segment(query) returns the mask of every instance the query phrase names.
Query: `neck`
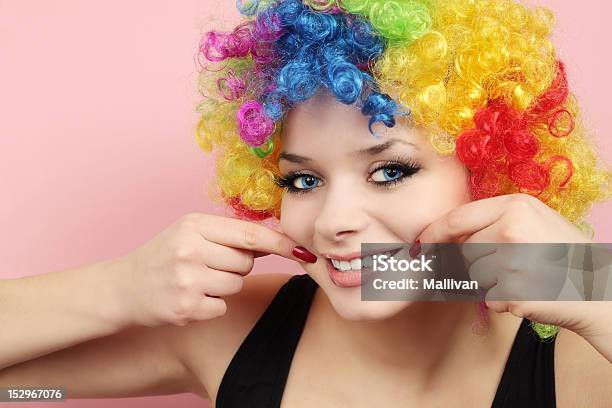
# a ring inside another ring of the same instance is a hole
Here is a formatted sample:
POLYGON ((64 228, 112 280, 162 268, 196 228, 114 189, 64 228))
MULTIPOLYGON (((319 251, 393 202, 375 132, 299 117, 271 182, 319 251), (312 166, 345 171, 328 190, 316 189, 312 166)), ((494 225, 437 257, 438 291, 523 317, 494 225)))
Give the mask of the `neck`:
MULTIPOLYGON (((464 364, 471 359, 480 360, 486 353, 485 346, 493 344, 498 339, 491 339, 492 327, 485 333, 474 332, 474 325, 479 323, 478 303, 465 301, 439 302, 414 302, 389 319, 370 321, 351 321, 343 318, 337 314, 323 291, 318 290, 316 296, 319 300, 323 315, 322 326, 327 333, 333 333, 333 344, 325 345, 338 359, 342 357, 353 365, 352 369, 379 369, 400 371, 404 378, 414 376, 413 381, 424 384, 450 364, 464 364)), ((492 314, 485 311, 488 320, 492 314)))

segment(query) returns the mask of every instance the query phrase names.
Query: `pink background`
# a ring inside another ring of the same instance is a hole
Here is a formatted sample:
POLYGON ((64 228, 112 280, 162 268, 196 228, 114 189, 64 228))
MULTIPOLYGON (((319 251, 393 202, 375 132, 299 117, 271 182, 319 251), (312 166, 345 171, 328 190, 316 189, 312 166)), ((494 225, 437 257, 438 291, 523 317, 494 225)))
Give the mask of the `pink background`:
MULTIPOLYGON (((122 255, 145 242, 188 211, 224 213, 209 202, 205 184, 210 173, 210 163, 195 143, 194 130, 198 117, 194 109, 199 98, 195 86, 197 67, 193 59, 202 32, 220 26, 219 20, 234 22, 238 16, 233 1, 157 0, 104 1, 82 0, 0 0, 0 185, 2 189, 0 204, 0 258, 3 262, 0 278, 10 278, 65 269, 122 255)), ((529 2, 551 6, 558 14, 556 41, 561 58, 567 63, 570 85, 581 100, 588 126, 595 129, 604 158, 612 162, 611 122, 607 96, 612 93, 608 72, 610 65, 607 40, 612 37, 612 28, 609 22, 610 6, 605 2, 591 0, 578 6, 574 1, 547 0, 529 2)), ((203 406, 202 400, 192 394, 115 400, 71 400, 62 407, 128 407, 203 406)), ((596 228, 598 242, 612 242, 612 203, 597 206, 590 217, 596 228)), ((270 256, 257 260, 255 272, 302 272, 295 263, 270 256)))

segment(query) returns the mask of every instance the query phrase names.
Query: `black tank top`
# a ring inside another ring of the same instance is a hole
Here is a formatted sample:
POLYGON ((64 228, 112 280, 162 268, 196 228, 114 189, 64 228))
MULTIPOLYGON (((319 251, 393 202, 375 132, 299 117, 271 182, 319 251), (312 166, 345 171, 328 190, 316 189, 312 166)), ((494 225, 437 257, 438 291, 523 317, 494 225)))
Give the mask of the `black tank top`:
MULTIPOLYGON (((302 333, 313 297, 318 285, 308 274, 293 275, 280 289, 234 355, 221 381, 215 404, 215 408, 279 408, 294 353, 302 333)), ((555 342, 541 342, 531 328, 527 319, 523 319, 516 335, 491 408, 555 408, 554 348, 555 342)))

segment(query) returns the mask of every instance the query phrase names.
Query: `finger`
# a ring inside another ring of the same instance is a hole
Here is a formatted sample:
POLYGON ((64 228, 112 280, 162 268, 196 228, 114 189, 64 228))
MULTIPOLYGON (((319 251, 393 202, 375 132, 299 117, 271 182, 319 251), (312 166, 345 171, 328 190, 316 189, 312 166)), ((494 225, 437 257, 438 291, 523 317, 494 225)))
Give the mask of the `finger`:
POLYGON ((497 284, 487 291, 485 300, 521 301, 532 299, 535 299, 531 290, 532 286, 531 281, 523 274, 512 271, 503 270, 497 274, 497 284))
POLYGON ((496 264, 498 262, 494 255, 490 255, 479 258, 471 264, 468 271, 470 278, 478 283, 479 287, 487 290, 495 286, 498 280, 498 268, 496 264))
POLYGON ((496 252, 497 248, 497 244, 482 243, 482 241, 476 242, 471 242, 468 240, 461 245, 461 251, 469 266, 470 265, 479 259, 483 257, 487 256, 496 252))
POLYGON ((470 236, 479 231, 495 223, 503 214, 505 209, 505 205, 513 198, 509 195, 503 195, 471 202, 458 207, 450 211, 426 227, 420 234, 418 239, 422 242, 431 242, 435 243, 452 242, 457 242, 461 237, 466 235, 470 236))
POLYGON ((208 320, 225 315, 227 311, 227 305, 225 300, 217 297, 203 296, 199 304, 193 313, 192 320, 201 321, 208 320))
POLYGON ((242 275, 245 275, 251 272, 254 264, 253 256, 252 252, 244 249, 234 248, 218 244, 214 242, 207 241, 206 251, 207 253, 206 266, 214 269, 238 273, 242 275))
POLYGON ((495 285, 487 291, 485 298, 486 302, 491 300, 500 301, 516 301, 521 299, 517 297, 513 291, 514 287, 513 285, 509 285, 506 280, 499 280, 496 285, 495 285))
POLYGON ((565 302, 543 301, 497 301, 485 300, 488 308, 498 313, 510 313, 516 316, 540 323, 556 325, 579 333, 587 331, 591 322, 585 320, 584 316, 588 316, 588 310, 582 308, 591 302, 565 302))
POLYGON ((464 257, 467 261, 469 265, 481 258, 495 253, 499 251, 503 244, 497 243, 501 228, 499 222, 494 222, 494 223, 474 233, 466 239, 460 238, 458 240, 461 245, 461 250, 464 257))
POLYGON ((201 276, 198 280, 198 288, 200 293, 211 296, 229 296, 240 292, 243 286, 243 276, 236 273, 208 268, 207 270, 203 271, 201 276))
POLYGON ((206 217, 206 226, 202 226, 202 235, 208 240, 223 245, 258 252, 275 254, 295 261, 304 262, 304 260, 294 255, 293 250, 298 244, 287 236, 270 228, 251 222, 236 219, 221 217, 206 217))
POLYGON ((506 251, 505 254, 508 255, 507 250, 515 244, 507 243, 499 243, 499 238, 502 227, 499 222, 496 222, 475 233, 462 243, 462 252, 467 260, 471 263, 484 256, 488 256, 491 254, 506 251))

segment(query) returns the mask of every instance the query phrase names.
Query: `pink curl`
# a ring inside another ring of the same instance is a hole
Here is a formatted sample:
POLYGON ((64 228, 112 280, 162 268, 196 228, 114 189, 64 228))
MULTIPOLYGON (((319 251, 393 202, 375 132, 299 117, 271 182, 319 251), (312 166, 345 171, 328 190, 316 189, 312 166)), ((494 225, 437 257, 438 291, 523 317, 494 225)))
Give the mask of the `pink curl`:
POLYGON ((245 22, 236 27, 232 33, 224 33, 213 31, 207 33, 200 45, 200 51, 209 61, 218 62, 223 61, 229 58, 240 57, 246 57, 252 49, 254 44, 253 35, 253 22, 245 22))
POLYGON ((257 42, 272 42, 276 40, 282 36, 283 30, 280 17, 278 13, 270 13, 264 18, 258 18, 255 23, 254 30, 254 37, 257 42))
POLYGON ((219 78, 217 81, 217 87, 220 94, 227 100, 234 100, 238 99, 243 96, 246 88, 245 80, 236 76, 233 70, 230 70, 228 73, 226 78, 219 78))
POLYGON ((255 62, 260 66, 268 66, 277 59, 275 51, 275 41, 282 36, 284 30, 281 24, 280 16, 276 13, 271 13, 257 19, 254 24, 253 39, 253 45, 251 49, 251 53, 255 62))
POLYGON ((242 105, 237 114, 237 118, 240 131, 240 136, 244 142, 252 147, 257 147, 263 145, 274 130, 274 122, 265 113, 262 104, 256 101, 248 101, 242 105))
POLYGON ((251 52, 253 59, 256 63, 259 69, 264 69, 275 61, 277 57, 273 43, 259 42, 255 43, 251 52))

